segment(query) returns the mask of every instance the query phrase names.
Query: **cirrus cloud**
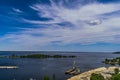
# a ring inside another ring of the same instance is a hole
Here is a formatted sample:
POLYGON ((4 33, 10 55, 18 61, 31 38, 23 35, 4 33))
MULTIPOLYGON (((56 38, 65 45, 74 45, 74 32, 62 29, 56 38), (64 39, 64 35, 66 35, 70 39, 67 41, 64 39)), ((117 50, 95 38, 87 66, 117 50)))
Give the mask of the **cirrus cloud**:
POLYGON ((120 22, 119 24, 120 19, 120 15, 117 15, 119 14, 115 12, 120 12, 120 3, 113 3, 105 4, 94 1, 92 3, 88 3, 83 5, 84 1, 79 3, 74 2, 70 3, 69 0, 65 0, 59 1, 50 0, 50 4, 43 4, 39 3, 29 6, 32 10, 37 11, 38 17, 46 18, 50 19, 48 20, 42 21, 44 20, 35 20, 23 19, 24 22, 40 26, 46 26, 43 28, 40 27, 36 28, 26 28, 21 31, 16 33, 12 33, 8 35, 6 35, 0 39, 1 41, 8 40, 12 43, 15 43, 16 45, 29 47, 31 45, 32 47, 39 46, 55 44, 60 45, 75 44, 77 44, 75 43, 84 45, 100 43, 120 43, 120 32, 119 34, 120 28, 120 22), (68 4, 72 4, 72 7, 68 5, 68 4))

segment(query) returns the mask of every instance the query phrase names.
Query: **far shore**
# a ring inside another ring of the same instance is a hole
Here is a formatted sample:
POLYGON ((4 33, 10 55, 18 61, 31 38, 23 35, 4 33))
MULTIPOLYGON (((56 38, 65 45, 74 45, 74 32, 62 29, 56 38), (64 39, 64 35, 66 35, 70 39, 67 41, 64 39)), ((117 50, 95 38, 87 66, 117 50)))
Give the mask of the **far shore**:
POLYGON ((43 54, 33 54, 21 55, 17 55, 13 54, 9 56, 0 56, 0 58, 31 58, 36 59, 49 58, 76 58, 78 56, 72 55, 63 55, 57 54, 53 55, 43 54))

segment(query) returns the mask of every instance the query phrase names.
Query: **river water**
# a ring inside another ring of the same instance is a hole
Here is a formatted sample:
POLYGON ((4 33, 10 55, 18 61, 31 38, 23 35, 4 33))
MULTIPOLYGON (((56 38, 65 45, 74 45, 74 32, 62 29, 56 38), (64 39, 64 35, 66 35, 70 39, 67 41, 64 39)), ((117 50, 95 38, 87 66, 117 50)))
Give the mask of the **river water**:
MULTIPOLYGON (((7 65, 10 66, 19 66, 19 68, 17 69, 0 69, 0 80, 30 80, 30 78, 32 78, 36 80, 43 80, 44 76, 48 76, 52 79, 53 74, 55 74, 56 78, 56 80, 65 80, 70 77, 73 75, 65 75, 65 71, 71 68, 72 68, 73 62, 74 61, 76 61, 76 65, 80 68, 81 72, 83 72, 92 69, 104 66, 107 67, 109 66, 101 62, 106 58, 112 58, 120 56, 120 54, 105 53, 95 52, 97 53, 87 52, 88 53, 82 52, 78 52, 76 53, 72 52, 68 53, 70 52, 65 53, 61 52, 44 52, 44 54, 48 54, 52 55, 52 54, 75 55, 78 57, 74 58, 55 58, 39 59, 12 59, 4 58, 0 58, 0 65, 3 66, 7 65)), ((0 55, 8 55, 15 54, 22 55, 28 53, 26 54, 37 53, 35 52, 0 52, 0 55)), ((41 52, 36 52, 39 53, 43 53, 41 52)))

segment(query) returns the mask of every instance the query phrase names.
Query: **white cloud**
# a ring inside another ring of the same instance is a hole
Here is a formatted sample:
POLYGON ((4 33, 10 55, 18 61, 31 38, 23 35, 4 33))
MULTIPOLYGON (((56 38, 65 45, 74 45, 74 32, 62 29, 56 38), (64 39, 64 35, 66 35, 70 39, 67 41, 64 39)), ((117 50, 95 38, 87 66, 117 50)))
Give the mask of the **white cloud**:
MULTIPOLYGON (((58 22, 56 23, 60 22, 59 23, 66 21, 70 22, 74 24, 78 24, 79 22, 90 21, 92 19, 94 19, 99 18, 97 17, 103 14, 109 13, 119 10, 120 4, 109 4, 95 3, 82 6, 80 5, 75 5, 79 7, 75 8, 69 8, 65 7, 61 4, 62 5, 57 5, 51 0, 51 5, 36 4, 32 6, 30 6, 32 9, 38 11, 38 14, 43 17, 50 18, 53 20, 51 21, 52 20, 48 21, 35 21, 33 20, 29 21, 29 22, 37 24, 42 24, 46 23, 50 24, 49 23, 51 24, 52 21, 52 23, 56 22, 54 23, 58 22)), ((71 2, 70 4, 72 4, 71 2)))
POLYGON ((13 8, 13 11, 19 13, 21 13, 24 12, 19 9, 13 8))
MULTIPOLYGON (((103 43, 120 43, 120 22, 120 17, 117 13, 117 15, 112 15, 112 13, 120 10, 120 4, 118 3, 105 4, 99 3, 96 2, 84 5, 80 4, 80 3, 76 5, 78 7, 73 8, 65 6, 61 1, 58 6, 54 1, 50 0, 51 1, 51 5, 39 4, 35 4, 32 6, 29 7, 32 9, 38 11, 39 17, 41 17, 50 18, 51 20, 46 21, 42 21, 30 20, 24 19, 24 21, 28 23, 37 24, 41 26, 41 24, 45 24, 46 27, 44 28, 33 28, 25 29, 19 33, 7 35, 3 38, 0 40, 3 41, 8 39, 11 43, 14 43, 20 46, 25 46, 30 47, 30 45, 33 47, 37 46, 41 46, 46 45, 53 44, 53 42, 57 42, 57 44, 62 45, 72 44, 76 43, 81 44, 93 44, 102 42, 103 43), (62 25, 58 25, 65 22, 68 22, 74 26, 70 26, 69 24, 62 25), (103 19, 106 18, 106 17, 104 14, 109 14, 110 12, 112 16, 109 16, 107 15, 107 19, 103 19)), ((66 0, 66 2, 70 2, 67 0, 66 0)))

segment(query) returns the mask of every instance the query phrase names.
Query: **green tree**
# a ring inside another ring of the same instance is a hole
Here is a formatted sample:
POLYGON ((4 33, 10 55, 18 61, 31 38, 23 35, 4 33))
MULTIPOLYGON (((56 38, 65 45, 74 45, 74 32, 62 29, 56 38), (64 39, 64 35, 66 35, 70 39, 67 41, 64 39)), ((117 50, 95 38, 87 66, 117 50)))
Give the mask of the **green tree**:
POLYGON ((112 76, 111 80, 120 80, 120 74, 116 74, 112 76))
POLYGON ((44 79, 45 80, 50 80, 49 76, 45 76, 44 79))
POLYGON ((118 60, 118 64, 120 67, 120 57, 118 60))
POLYGON ((105 78, 100 74, 92 73, 90 79, 91 80, 105 80, 105 78))
POLYGON ((118 74, 119 73, 119 69, 117 68, 115 68, 114 71, 115 74, 118 74))
POLYGON ((53 80, 56 80, 56 77, 54 73, 53 76, 53 80))

